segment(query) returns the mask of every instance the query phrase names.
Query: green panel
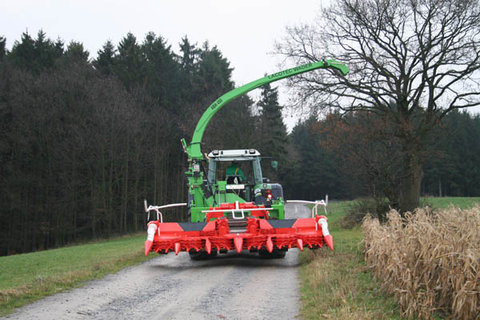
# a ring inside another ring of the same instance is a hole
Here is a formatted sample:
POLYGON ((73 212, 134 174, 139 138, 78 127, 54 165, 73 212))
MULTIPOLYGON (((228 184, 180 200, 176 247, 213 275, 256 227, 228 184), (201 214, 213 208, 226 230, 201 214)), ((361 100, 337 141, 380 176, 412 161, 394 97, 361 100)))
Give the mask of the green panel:
POLYGON ((273 204, 272 207, 273 210, 270 211, 270 214, 271 218, 274 218, 282 220, 284 219, 284 205, 283 200, 281 203, 277 204, 273 204))
POLYGON ((192 207, 191 210, 191 222, 204 222, 204 220, 205 214, 201 212, 201 211, 210 209, 208 208, 210 207, 192 207))

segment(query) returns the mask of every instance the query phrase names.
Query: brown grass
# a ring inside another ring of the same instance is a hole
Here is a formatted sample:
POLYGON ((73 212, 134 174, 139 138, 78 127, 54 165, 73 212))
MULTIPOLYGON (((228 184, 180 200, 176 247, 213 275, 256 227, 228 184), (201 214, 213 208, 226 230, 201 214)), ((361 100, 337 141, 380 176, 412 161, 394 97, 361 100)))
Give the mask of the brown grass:
POLYGON ((384 290, 395 295, 399 302, 401 311, 408 317, 431 319, 437 314, 456 319, 480 319, 480 204, 467 210, 451 208, 433 213, 421 208, 413 214, 407 214, 403 220, 395 210, 388 213, 388 222, 382 226, 376 219, 367 217, 362 226, 365 237, 365 256, 367 264, 372 270, 384 290))

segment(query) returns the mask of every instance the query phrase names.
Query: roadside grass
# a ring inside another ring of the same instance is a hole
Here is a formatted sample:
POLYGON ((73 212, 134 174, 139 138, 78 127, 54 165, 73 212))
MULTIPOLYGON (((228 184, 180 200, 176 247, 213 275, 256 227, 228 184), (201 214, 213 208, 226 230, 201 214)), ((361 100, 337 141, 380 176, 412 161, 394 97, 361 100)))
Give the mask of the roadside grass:
POLYGON ((480 197, 450 197, 440 198, 430 197, 426 197, 421 199, 421 206, 430 206, 434 209, 448 208, 449 206, 453 206, 462 209, 467 209, 473 207, 474 204, 480 202, 480 197))
POLYGON ((386 297, 378 288, 364 261, 362 247, 363 234, 359 227, 348 229, 341 229, 340 223, 353 201, 329 202, 328 215, 329 228, 334 240, 334 251, 332 252, 324 248, 314 251, 306 250, 302 253, 299 272, 301 283, 301 314, 303 319, 401 319, 393 298, 386 297))
POLYGON ((12 313, 14 309, 35 301, 43 297, 79 286, 86 281, 100 278, 107 274, 116 272, 123 268, 148 260, 150 258, 144 256, 143 248, 144 234, 129 236, 99 242, 31 253, 0 257, 0 316, 12 313))
MULTIPOLYGON (((380 290, 371 272, 366 265, 363 252, 363 234, 360 228, 345 229, 341 227, 341 221, 353 201, 343 201, 335 202, 331 201, 329 205, 329 212, 328 216, 329 228, 334 240, 334 251, 332 252, 324 248, 312 251, 306 249, 300 257, 300 268, 299 272, 301 284, 301 315, 303 319, 403 319, 400 313, 398 305, 392 296, 387 295, 380 290)), ((435 208, 446 208, 451 205, 462 208, 468 208, 480 201, 480 198, 422 198, 422 204, 427 204, 435 208)))

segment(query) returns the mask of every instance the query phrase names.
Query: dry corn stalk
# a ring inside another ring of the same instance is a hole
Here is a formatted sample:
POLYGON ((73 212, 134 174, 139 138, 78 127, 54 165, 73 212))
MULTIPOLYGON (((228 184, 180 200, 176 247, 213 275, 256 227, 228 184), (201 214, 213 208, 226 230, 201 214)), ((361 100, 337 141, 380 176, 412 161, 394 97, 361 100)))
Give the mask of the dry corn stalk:
POLYGON ((424 209, 419 209, 413 214, 408 213, 403 219, 396 210, 389 211, 387 224, 382 225, 376 220, 367 215, 362 226, 365 236, 365 259, 384 290, 395 295, 398 299, 401 309, 407 317, 433 318, 433 311, 458 319, 480 319, 480 204, 471 209, 463 210, 452 208, 432 213, 424 209))

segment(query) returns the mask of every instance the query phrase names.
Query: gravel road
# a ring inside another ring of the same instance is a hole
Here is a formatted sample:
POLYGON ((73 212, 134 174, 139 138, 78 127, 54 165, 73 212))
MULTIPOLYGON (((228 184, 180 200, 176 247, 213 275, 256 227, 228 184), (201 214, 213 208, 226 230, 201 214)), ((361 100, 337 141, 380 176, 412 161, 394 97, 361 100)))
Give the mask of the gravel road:
MULTIPOLYGON (((298 261, 298 249, 289 250, 285 259, 266 260, 247 252, 239 254, 233 253, 205 261, 191 261, 187 253, 162 255, 138 266, 128 268, 99 280, 91 281, 81 288, 48 297, 18 310, 4 319, 176 319, 294 319, 298 317, 299 310, 298 261)), ((308 217, 311 211, 302 205, 286 204, 286 218, 308 217)))

